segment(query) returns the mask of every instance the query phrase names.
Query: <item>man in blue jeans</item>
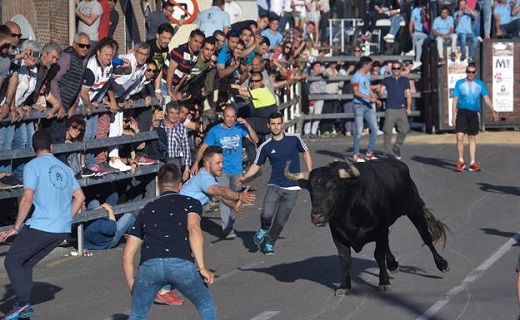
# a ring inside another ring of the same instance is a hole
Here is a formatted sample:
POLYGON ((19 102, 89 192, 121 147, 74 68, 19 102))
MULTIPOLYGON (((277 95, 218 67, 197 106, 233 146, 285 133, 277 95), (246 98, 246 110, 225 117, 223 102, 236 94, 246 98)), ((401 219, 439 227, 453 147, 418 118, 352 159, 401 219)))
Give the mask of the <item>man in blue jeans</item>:
POLYGON ((146 205, 137 217, 136 221, 129 234, 123 255, 123 271, 132 295, 132 305, 129 320, 147 319, 149 311, 158 290, 167 284, 171 284, 195 305, 202 320, 212 320, 217 319, 215 304, 207 285, 214 282, 214 274, 205 266, 203 238, 200 222, 203 211, 202 206, 198 200, 178 194, 182 181, 179 170, 172 164, 164 164, 158 172, 158 184, 160 196, 146 205), (134 262, 135 256, 140 249, 140 264, 137 274, 134 262))
POLYGON ((290 161, 290 172, 300 172, 300 164, 299 153, 303 153, 303 158, 308 171, 312 171, 312 160, 310 152, 304 142, 299 135, 290 134, 284 133, 283 118, 280 113, 272 113, 268 119, 268 125, 271 134, 271 138, 265 141, 258 149, 256 159, 247 172, 239 178, 237 183, 242 183, 246 180, 253 177, 259 170, 262 165, 269 159, 271 167, 271 175, 265 197, 260 217, 261 222, 261 226, 254 237, 254 241, 265 255, 274 255, 274 245, 282 231, 284 226, 288 219, 297 199, 299 187, 297 182, 287 179, 284 174, 285 164, 290 161))
POLYGON ((134 223, 135 219, 134 215, 130 213, 125 213, 117 221, 112 207, 109 203, 104 203, 100 205, 98 200, 94 200, 89 203, 88 209, 103 209, 107 211, 109 217, 100 218, 90 222, 86 225, 84 233, 85 248, 91 250, 102 250, 116 247, 125 233, 127 233, 134 223))
POLYGON ((78 212, 85 199, 84 195, 71 169, 52 154, 51 136, 45 131, 40 130, 35 132, 32 141, 32 146, 36 154, 36 158, 27 163, 24 169, 24 190, 19 205, 17 218, 12 229, 0 232, 0 243, 12 236, 17 235, 5 259, 4 264, 15 294, 15 302, 12 310, 0 319, 7 320, 12 320, 28 318, 34 315, 30 300, 33 282, 32 270, 35 265, 66 239, 71 230, 73 218, 78 212), (34 210, 31 217, 26 221, 25 220, 34 204, 34 210))
POLYGON ((370 130, 369 143, 367 151, 365 155, 367 160, 377 159, 374 153, 374 149, 378 130, 377 118, 372 103, 374 103, 379 106, 383 103, 377 99, 371 88, 370 81, 370 71, 372 63, 372 59, 368 57, 361 57, 357 67, 357 72, 352 76, 351 81, 353 89, 354 98, 353 102, 354 106, 355 122, 356 125, 353 142, 354 155, 353 158, 355 162, 365 162, 365 159, 360 152, 360 140, 362 135, 363 125, 363 118, 367 121, 370 130))

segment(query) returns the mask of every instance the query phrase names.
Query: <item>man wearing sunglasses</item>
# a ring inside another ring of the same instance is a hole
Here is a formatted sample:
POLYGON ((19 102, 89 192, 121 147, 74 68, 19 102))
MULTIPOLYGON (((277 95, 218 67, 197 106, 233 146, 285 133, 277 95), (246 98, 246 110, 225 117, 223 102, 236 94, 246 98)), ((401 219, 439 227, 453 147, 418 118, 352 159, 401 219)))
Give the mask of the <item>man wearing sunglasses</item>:
POLYGON ((65 141, 66 129, 66 120, 63 119, 66 113, 70 118, 75 112, 77 98, 80 90, 84 72, 86 67, 86 58, 91 47, 90 37, 85 33, 81 32, 76 34, 72 45, 65 49, 59 58, 56 64, 51 67, 50 93, 49 100, 56 108, 50 112, 58 112, 58 117, 54 119, 49 119, 44 125, 50 133, 53 143, 62 143, 65 141))
POLYGON ((469 64, 466 69, 467 77, 456 82, 453 94, 452 111, 454 124, 457 137, 457 149, 459 158, 454 169, 458 172, 462 172, 466 167, 464 160, 464 135, 468 135, 470 159, 469 171, 480 171, 481 169, 475 159, 476 151, 476 136, 479 131, 479 114, 481 111, 480 101, 482 97, 493 115, 493 120, 498 122, 498 114, 493 107, 488 91, 485 85, 481 80, 476 78, 476 74, 477 70, 475 64, 469 64))
POLYGON ((384 147, 386 154, 393 154, 397 159, 401 159, 400 149, 410 128, 408 121, 408 117, 411 113, 412 96, 410 88, 409 79, 401 75, 402 67, 401 63, 396 61, 392 63, 392 76, 384 78, 381 84, 380 91, 380 96, 387 92, 387 97, 385 107, 385 119, 383 128, 384 136, 384 147), (396 125, 398 133, 395 143, 391 147, 392 137, 392 130, 396 125))

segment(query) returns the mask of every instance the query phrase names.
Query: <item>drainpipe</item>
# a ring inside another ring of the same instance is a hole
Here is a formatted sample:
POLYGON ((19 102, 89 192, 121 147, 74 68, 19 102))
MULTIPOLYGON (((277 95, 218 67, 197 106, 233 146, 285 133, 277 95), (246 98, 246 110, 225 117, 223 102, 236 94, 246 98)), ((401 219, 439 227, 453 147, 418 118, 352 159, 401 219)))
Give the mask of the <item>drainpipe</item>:
POLYGON ((75 13, 76 5, 74 0, 69 0, 69 45, 73 44, 75 33, 76 35, 76 17, 75 13))

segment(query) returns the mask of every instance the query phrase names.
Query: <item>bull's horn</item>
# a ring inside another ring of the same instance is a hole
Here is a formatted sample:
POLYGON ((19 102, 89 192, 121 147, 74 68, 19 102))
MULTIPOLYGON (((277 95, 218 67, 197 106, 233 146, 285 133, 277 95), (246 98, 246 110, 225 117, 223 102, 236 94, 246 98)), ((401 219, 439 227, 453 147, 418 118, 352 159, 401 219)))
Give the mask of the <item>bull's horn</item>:
POLYGON ((347 170, 343 169, 339 169, 338 172, 338 176, 343 179, 345 178, 349 178, 358 177, 360 174, 359 170, 353 165, 349 162, 347 161, 349 165, 349 169, 347 170))
POLYGON ((284 173, 285 177, 290 180, 294 181, 303 180, 308 180, 309 178, 309 173, 308 171, 296 173, 293 173, 289 172, 289 169, 291 161, 287 161, 285 166, 284 173))

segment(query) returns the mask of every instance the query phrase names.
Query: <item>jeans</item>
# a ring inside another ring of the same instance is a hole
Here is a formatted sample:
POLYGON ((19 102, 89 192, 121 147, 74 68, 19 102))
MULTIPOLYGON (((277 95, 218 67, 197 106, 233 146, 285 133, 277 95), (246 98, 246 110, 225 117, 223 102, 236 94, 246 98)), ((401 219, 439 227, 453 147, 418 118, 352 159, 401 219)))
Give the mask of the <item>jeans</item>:
POLYGON ((474 58, 475 58, 476 51, 477 45, 477 40, 474 34, 470 33, 472 34, 458 33, 460 34, 457 34, 459 39, 459 43, 461 50, 462 54, 467 56, 467 51, 466 40, 469 40, 470 44, 469 53, 469 57, 474 58))
POLYGON ((216 306, 208 288, 203 281, 193 262, 178 258, 156 258, 145 261, 139 268, 135 281, 133 290, 131 312, 128 320, 138 320, 147 319, 148 314, 156 294, 163 285, 170 283, 180 292, 195 305, 202 320, 213 320, 217 319, 216 306))
POLYGON ((413 48, 415 51, 415 61, 420 61, 422 56, 422 49, 424 41, 428 36, 426 33, 416 31, 416 32, 413 33, 413 38, 412 36, 413 42, 413 48))
POLYGON ((481 8, 483 14, 484 28, 484 35, 486 36, 490 36, 491 28, 491 23, 492 11, 491 7, 493 1, 491 0, 483 0, 478 2, 481 8))
MULTIPOLYGON (((232 230, 233 228, 236 217, 236 211, 230 208, 221 201, 220 204, 220 211, 222 230, 226 233, 232 230)), ((226 187, 238 192, 240 189, 240 187, 237 187, 235 183, 240 176, 240 174, 231 174, 222 172, 221 176, 216 178, 220 186, 226 187)))
MULTIPOLYGON (((0 151, 11 150, 13 144, 15 129, 15 125, 7 122, 3 122, 5 123, 0 123, 0 151)), ((4 160, 0 162, 0 172, 7 173, 11 173, 12 169, 11 160, 4 160)))
POLYGON ((279 32, 283 33, 286 29, 287 24, 289 24, 289 29, 295 28, 294 27, 294 18, 292 12, 286 12, 284 11, 282 17, 281 15, 280 21, 279 32))
MULTIPOLYGON (((14 137, 12 145, 12 149, 24 149, 32 146, 32 137, 34 134, 34 123, 31 121, 19 123, 15 125, 14 137)), ((17 179, 22 180, 23 178, 23 171, 24 165, 31 159, 13 159, 13 173, 17 179)))
POLYGON ((370 130, 369 143, 367 151, 368 153, 373 152, 374 149, 378 131, 378 125, 376 116, 375 111, 371 106, 363 105, 365 104, 354 103, 355 123, 356 124, 354 136, 354 144, 353 148, 355 153, 360 153, 360 141, 362 136, 363 126, 363 120, 366 120, 368 124, 370 130))
POLYGON ((298 190, 287 190, 275 185, 268 185, 267 191, 264 199, 262 211, 260 216, 261 224, 261 228, 265 230, 269 230, 266 236, 267 242, 271 244, 275 244, 282 230, 290 215, 292 209, 296 202, 298 194, 298 190))
POLYGON ((124 234, 128 232, 128 231, 133 225, 135 221, 135 218, 133 214, 129 213, 124 213, 116 222, 116 232, 110 245, 109 248, 113 248, 117 246, 119 243, 124 234))
MULTIPOLYGON (((311 134, 316 135, 317 133, 320 122, 320 120, 313 120, 311 121, 307 121, 304 125, 304 129, 303 127, 304 134, 311 134)), ((312 114, 316 114, 317 115, 322 113, 323 108, 324 104, 324 100, 317 100, 314 105, 312 114)))
MULTIPOLYGON (((86 141, 91 140, 95 140, 97 134, 98 120, 99 117, 98 114, 93 114, 89 116, 88 115, 84 118, 86 123, 84 137, 86 141)), ((88 168, 90 168, 96 164, 94 157, 94 154, 92 150, 88 150, 86 154, 85 160, 87 169, 88 168)))
POLYGON ((394 36, 397 34, 400 28, 400 24, 402 20, 403 22, 403 17, 400 15, 395 15, 391 17, 390 18, 391 25, 388 33, 394 36))
MULTIPOLYGON (((350 133, 354 132, 355 128, 355 122, 351 119, 345 119, 345 123, 344 121, 345 127, 344 126, 345 130, 346 133, 350 132, 350 133)), ((352 101, 347 101, 349 102, 345 102, 343 106, 343 112, 346 113, 354 113, 354 106, 352 101)))

